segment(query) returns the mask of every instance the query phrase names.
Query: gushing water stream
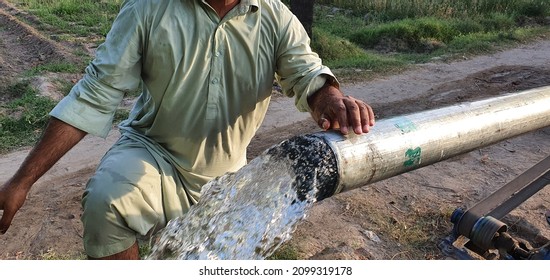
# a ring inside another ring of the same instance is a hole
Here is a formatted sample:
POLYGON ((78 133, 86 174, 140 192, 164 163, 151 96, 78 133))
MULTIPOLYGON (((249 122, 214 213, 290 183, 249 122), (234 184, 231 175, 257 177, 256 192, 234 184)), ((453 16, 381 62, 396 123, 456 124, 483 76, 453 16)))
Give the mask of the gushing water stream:
POLYGON ((332 195, 337 182, 336 157, 326 143, 316 136, 306 135, 289 139, 267 150, 237 172, 223 175, 210 182, 203 187, 200 200, 185 216, 172 220, 168 224, 159 234, 150 254, 146 259, 187 259, 242 260, 263 259, 271 255, 279 246, 290 238, 298 222, 303 219, 314 202, 332 195))

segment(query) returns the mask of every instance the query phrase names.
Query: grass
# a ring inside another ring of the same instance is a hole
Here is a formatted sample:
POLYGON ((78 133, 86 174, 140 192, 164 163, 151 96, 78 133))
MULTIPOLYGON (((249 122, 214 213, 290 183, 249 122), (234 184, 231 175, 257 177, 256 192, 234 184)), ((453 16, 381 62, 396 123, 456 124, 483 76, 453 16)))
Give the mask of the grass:
POLYGON ((26 10, 37 16, 44 25, 42 28, 47 28, 51 27, 60 33, 87 37, 93 34, 101 36, 105 36, 109 30, 111 23, 114 19, 120 7, 122 0, 12 0, 11 2, 18 5, 22 9, 26 10))
POLYGON ((453 0, 353 0, 319 0, 315 2, 321 5, 334 6, 351 10, 356 14, 364 16, 367 15, 370 21, 388 21, 399 20, 405 18, 414 18, 430 16, 434 16, 440 18, 466 18, 478 16, 483 16, 495 12, 529 17, 540 16, 547 14, 550 4, 545 1, 535 0, 463 0, 459 1, 453 0))
POLYGON ((267 258, 267 260, 298 260, 299 258, 298 251, 297 253, 296 248, 295 248, 290 245, 286 244, 282 244, 272 255, 267 258))
POLYGON ((42 260, 86 260, 87 258, 86 254, 78 253, 69 254, 61 253, 57 252, 51 249, 46 252, 40 255, 37 259, 42 260))
POLYGON ((41 130, 46 124, 49 118, 48 114, 55 104, 55 102, 49 98, 38 96, 35 91, 28 83, 21 82, 10 86, 7 92, 13 93, 12 100, 8 102, 0 107, 0 152, 6 152, 17 148, 34 144, 41 134, 41 130))
MULTIPOLYGON (((379 228, 376 232, 401 245, 401 252, 389 257, 391 259, 432 259, 439 251, 434 241, 438 241, 434 237, 443 233, 448 234, 449 230, 448 222, 450 218, 446 213, 431 210, 429 211, 415 213, 403 218, 403 220, 396 220, 392 217, 389 217, 384 215, 374 216, 375 223, 379 228)), ((445 236, 437 236, 442 239, 445 236)))
POLYGON ((39 65, 31 69, 25 73, 25 76, 30 77, 39 75, 47 72, 62 73, 77 73, 82 70, 78 68, 77 65, 71 63, 65 62, 59 62, 55 63, 50 63, 39 65))
POLYGON ((548 26, 543 24, 550 13, 550 4, 527 0, 521 1, 505 0, 451 1, 442 0, 420 1, 377 1, 343 0, 341 1, 318 1, 315 9, 314 28, 312 47, 329 67, 336 69, 338 73, 351 73, 343 76, 344 81, 352 77, 356 79, 367 79, 375 73, 389 73, 406 69, 407 65, 426 62, 443 57, 449 60, 467 55, 483 54, 534 40, 550 33, 548 26), (371 72, 344 71, 351 68, 373 71, 371 72))
POLYGON ((362 228, 374 232, 386 244, 394 244, 395 246, 381 257, 388 260, 393 259, 410 259, 414 260, 431 259, 439 259, 441 253, 437 246, 437 242, 450 234, 450 217, 453 211, 451 207, 442 209, 428 203, 426 207, 393 197, 392 203, 380 203, 383 199, 378 191, 370 194, 372 199, 358 201, 346 196, 334 197, 339 204, 349 206, 341 215, 347 220, 360 224, 362 228))

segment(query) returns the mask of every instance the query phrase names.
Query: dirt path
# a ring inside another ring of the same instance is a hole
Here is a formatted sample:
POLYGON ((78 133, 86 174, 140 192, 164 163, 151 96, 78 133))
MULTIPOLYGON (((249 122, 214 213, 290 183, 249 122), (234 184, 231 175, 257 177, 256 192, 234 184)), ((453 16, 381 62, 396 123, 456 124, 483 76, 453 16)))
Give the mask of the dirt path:
MULTIPOLYGON (((300 259, 437 259, 444 258, 437 246, 439 240, 450 233, 451 227, 448 216, 457 207, 468 208, 522 172, 550 154, 550 128, 545 128, 420 169, 329 198, 317 204, 298 228, 288 245, 300 259)), ((436 62, 423 65, 404 73, 363 83, 342 85, 345 92, 369 101, 375 109, 379 118, 408 113, 550 84, 550 40, 543 39, 532 44, 486 56, 466 58, 462 61, 450 63, 436 62)), ((81 243, 80 198, 84 185, 100 158, 117 137, 118 132, 114 129, 107 139, 88 137, 66 156, 35 185, 26 203, 16 216, 12 226, 6 234, 0 237, 0 259, 59 257, 80 258, 83 251, 81 243)), ((53 57, 64 56, 64 49, 39 35, 32 28, 18 24, 11 15, 13 11, 2 5, 0 0, 0 76, 6 84, 24 71, 53 57), (51 52, 43 53, 44 48, 32 47, 39 44, 47 45, 51 52)), ((318 131, 307 115, 296 113, 291 100, 275 96, 266 120, 249 149, 249 158, 254 157, 270 146, 294 135, 318 131)), ((550 191, 547 187, 505 217, 513 232, 537 246, 549 241, 550 227, 544 220, 544 212, 550 208, 550 191)), ((24 149, 0 156, 0 184, 13 174, 28 152, 24 149)))

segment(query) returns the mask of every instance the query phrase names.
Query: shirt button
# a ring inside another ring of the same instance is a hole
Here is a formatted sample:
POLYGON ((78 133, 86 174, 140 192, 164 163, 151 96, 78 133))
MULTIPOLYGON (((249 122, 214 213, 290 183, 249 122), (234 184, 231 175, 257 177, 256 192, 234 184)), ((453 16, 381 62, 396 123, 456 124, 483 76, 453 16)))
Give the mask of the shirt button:
POLYGON ((213 84, 217 84, 218 83, 218 79, 216 78, 215 78, 210 82, 213 84))
POLYGON ((218 57, 222 54, 218 51, 217 52, 216 51, 214 55, 216 56, 214 57, 218 57))

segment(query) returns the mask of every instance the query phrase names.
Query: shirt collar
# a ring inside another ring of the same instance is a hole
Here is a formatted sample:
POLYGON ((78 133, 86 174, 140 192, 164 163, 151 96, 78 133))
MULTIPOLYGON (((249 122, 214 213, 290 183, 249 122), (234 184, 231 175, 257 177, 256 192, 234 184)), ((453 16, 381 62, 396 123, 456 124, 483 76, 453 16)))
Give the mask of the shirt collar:
MULTIPOLYGON (((238 10, 239 14, 243 15, 250 11, 251 12, 256 13, 259 8, 259 0, 241 0, 241 1, 238 5, 238 10)), ((204 0, 199 0, 205 4, 207 4, 208 3, 204 0)))
POLYGON ((249 11, 251 12, 255 12, 258 10, 259 6, 258 0, 241 0, 240 4, 239 5, 239 13, 242 14, 243 14, 249 11))

